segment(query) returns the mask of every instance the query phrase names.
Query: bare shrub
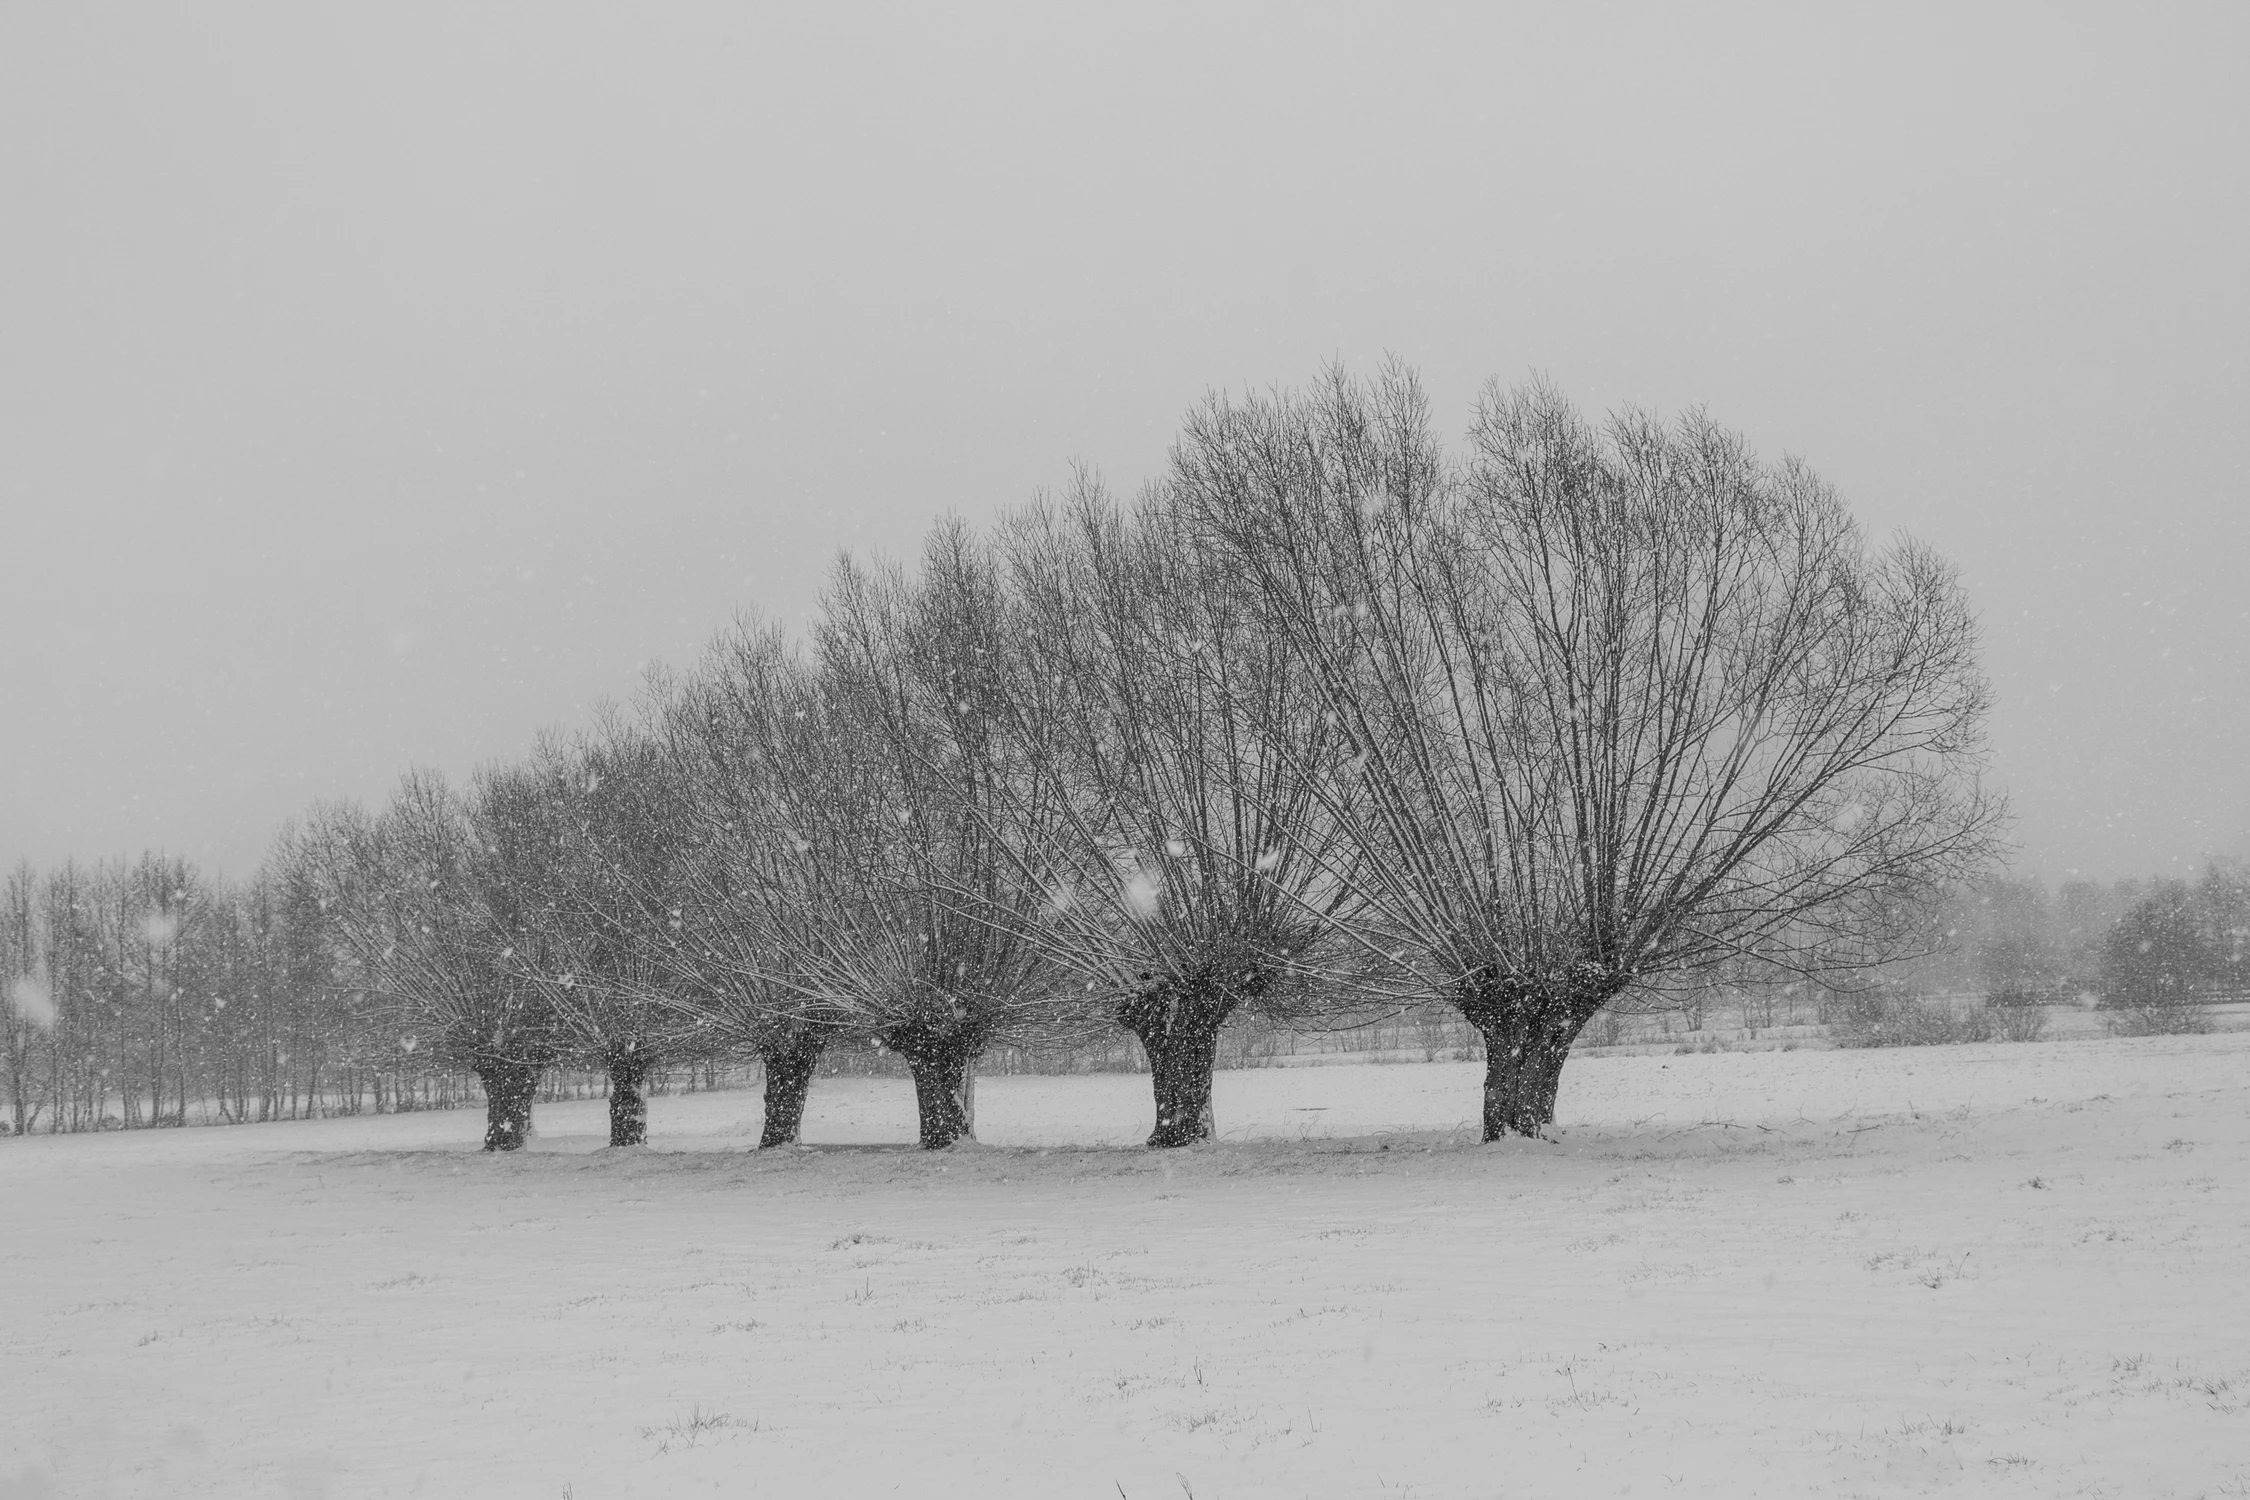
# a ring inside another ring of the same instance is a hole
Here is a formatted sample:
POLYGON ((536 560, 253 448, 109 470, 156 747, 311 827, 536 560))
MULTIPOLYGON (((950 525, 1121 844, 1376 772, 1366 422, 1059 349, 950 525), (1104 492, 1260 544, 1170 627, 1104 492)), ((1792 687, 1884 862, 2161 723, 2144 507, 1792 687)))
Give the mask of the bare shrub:
POLYGON ((2152 999, 2116 1002, 2106 1009, 2104 1020, 2106 1031, 2113 1036, 2140 1036, 2202 1034, 2212 1030, 2211 1021, 2203 1008, 2195 1004, 2152 999))
POLYGON ((1983 1007, 1957 1012, 1943 1002, 1912 996, 1869 993, 1842 997, 1832 1013, 1831 1038, 1839 1047, 1856 1048, 1944 1045, 1990 1041, 2002 1033, 1995 1013, 1983 1007))
POLYGON ((2042 1039, 2047 1028, 2048 1018, 2045 1008, 2037 1005, 2020 1005, 1988 1008, 1987 1014, 1993 1022, 1998 1039, 2010 1042, 2033 1042, 2042 1039))
POLYGON ((1614 1047, 1622 1044, 1625 1039, 1624 1017, 1615 1010, 1605 1010, 1596 1017, 1583 1035, 1590 1044, 1597 1047, 1614 1047))

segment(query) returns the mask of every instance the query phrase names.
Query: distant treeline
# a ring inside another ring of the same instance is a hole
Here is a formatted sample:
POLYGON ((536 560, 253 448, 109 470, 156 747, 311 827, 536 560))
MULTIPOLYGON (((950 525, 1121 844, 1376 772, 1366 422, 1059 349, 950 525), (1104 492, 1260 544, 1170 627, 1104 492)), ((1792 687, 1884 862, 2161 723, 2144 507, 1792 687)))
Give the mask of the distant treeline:
MULTIPOLYGON (((70 864, 45 874, 21 865, 6 879, 0 960, 12 1005, 0 1008, 0 1124, 13 1134, 298 1119, 484 1104, 476 1077, 406 1043, 353 992, 333 986, 321 966, 319 914, 299 914, 297 932, 266 876, 232 885, 199 872, 189 861, 152 854, 135 863, 70 864)), ((1879 989, 1983 994, 1990 1004, 2066 1004, 2091 996, 2107 1007, 2237 1000, 2250 991, 2250 871, 2239 861, 2213 861, 2196 880, 2070 881, 2052 890, 2038 878, 2001 875, 1951 891, 1930 916, 1943 945, 1861 977, 1879 989)), ((1475 1035, 1425 1008, 1322 1040, 1320 1050, 1412 1050, 1449 1056, 1475 1035)), ((1146 1069, 1128 1039, 1096 1037, 1052 1047, 1008 1049, 986 1060, 988 1072, 1060 1072, 1146 1069)), ((688 1060, 652 1080, 652 1092, 722 1087, 742 1078, 726 1055, 688 1060)), ((1256 1025, 1223 1050, 1221 1063, 1264 1061, 1293 1050, 1286 1029, 1256 1025)), ((1690 1020, 1748 1001, 1751 1016, 1767 993, 1682 990, 1668 1002, 1690 1020)), ((903 1063, 864 1049, 837 1049, 821 1071, 904 1073, 903 1063)), ((591 1097, 606 1089, 603 1074, 592 1069, 550 1078, 541 1098, 591 1097)))
POLYGON ((265 874, 239 885, 213 879, 185 860, 150 853, 134 863, 69 864, 43 874, 25 865, 8 876, 0 903, 0 967, 11 1003, 0 1015, 0 1079, 6 1122, 15 1133, 180 1125, 211 1117, 230 1123, 452 1105, 473 1092, 473 1080, 419 1056, 336 983, 319 918, 265 874))
POLYGON ((2106 1006, 2138 1008, 2241 998, 2250 986, 2250 869, 2240 860, 2212 860, 2195 880, 2168 877, 2100 883, 2074 879, 2052 890, 2036 877, 1996 876, 1953 893, 1933 917, 1932 955, 1894 968, 1897 979, 1929 988, 1981 992, 1997 1003, 2070 1003, 2090 994, 2106 1006))

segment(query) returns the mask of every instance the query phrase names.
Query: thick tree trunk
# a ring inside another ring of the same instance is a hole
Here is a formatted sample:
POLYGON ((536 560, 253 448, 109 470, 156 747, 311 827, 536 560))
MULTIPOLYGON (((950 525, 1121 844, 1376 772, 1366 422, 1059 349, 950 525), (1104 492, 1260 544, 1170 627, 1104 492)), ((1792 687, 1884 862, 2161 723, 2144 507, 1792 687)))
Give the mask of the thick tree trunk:
POLYGON ((1547 988, 1485 974, 1465 983, 1455 1002, 1485 1043, 1487 1065, 1482 1110, 1483 1139, 1489 1143, 1509 1135, 1539 1137, 1553 1122, 1561 1072, 1574 1039, 1607 997, 1572 987, 1547 988))
POLYGON ((907 1060, 916 1089, 921 1147, 930 1150, 946 1149, 961 1140, 974 1138, 974 1062, 988 1044, 990 1032, 973 1019, 965 1019, 956 1007, 952 1016, 933 1020, 926 1016, 903 1021, 882 1033, 883 1044, 907 1060))
POLYGON ((764 1071, 764 1124, 760 1142, 761 1150, 786 1146, 798 1143, 806 1102, 825 1040, 816 1032, 805 1032, 761 1048, 764 1071))
POLYGON ((1217 1035, 1240 1000, 1211 986, 1189 986, 1175 983, 1156 986, 1120 1004, 1117 1019, 1139 1039, 1149 1060, 1156 1119, 1146 1145, 1155 1148, 1180 1147, 1215 1138, 1215 1120, 1212 1102, 1217 1035))
POLYGON ((608 1069, 610 1084, 609 1109, 610 1131, 609 1145, 614 1148, 646 1145, 647 1136, 647 1104, 641 1088, 646 1076, 646 1068, 637 1051, 632 1056, 612 1057, 608 1069))
POLYGON ((1543 1030, 1519 1031, 1483 1029, 1487 1055, 1483 1102, 1483 1139, 1489 1143, 1506 1135, 1537 1136, 1553 1123, 1560 1076, 1570 1046, 1567 1040, 1559 1042, 1543 1030))
POLYGON ((928 1150, 946 1149, 961 1140, 974 1138, 973 1097, 973 1053, 967 1047, 934 1044, 922 1046, 907 1055, 917 1096, 921 1148, 928 1150))
POLYGON ((521 1148, 531 1132, 533 1103, 537 1090, 538 1068, 515 1062, 487 1062, 475 1066, 474 1070, 483 1086, 487 1098, 488 1124, 483 1150, 488 1151, 513 1151, 521 1148))
POLYGON ((1214 1139, 1216 1131, 1213 1101, 1216 1045, 1216 1031, 1196 1031, 1142 1040, 1149 1056, 1156 1120, 1146 1144, 1153 1148, 1180 1147, 1214 1139))

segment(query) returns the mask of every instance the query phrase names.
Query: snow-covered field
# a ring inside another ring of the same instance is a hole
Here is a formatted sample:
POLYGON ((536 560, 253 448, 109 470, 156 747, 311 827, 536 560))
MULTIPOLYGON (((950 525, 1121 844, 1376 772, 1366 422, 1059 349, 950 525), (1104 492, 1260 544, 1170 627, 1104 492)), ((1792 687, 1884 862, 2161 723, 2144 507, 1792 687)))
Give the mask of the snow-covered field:
POLYGON ((511 1159, 477 1154, 481 1117, 464 1113, 0 1143, 0 1496, 463 1496, 585 1500, 703 1494, 1108 1497, 1635 1495, 2250 1495, 2250 1034, 1911 1050, 1583 1058, 1565 1073, 1561 1143, 1472 1144, 1477 1067, 1449 1064, 1245 1071, 1220 1076, 1221 1146, 1160 1155, 1126 1147, 1146 1131, 1146 1079, 1010 1077, 979 1083, 980 1149, 933 1155, 881 1144, 911 1137, 905 1084, 822 1079, 806 1135, 831 1149, 754 1153, 755 1093, 656 1099, 652 1150, 600 1152, 601 1105, 544 1106, 534 1149, 511 1159))

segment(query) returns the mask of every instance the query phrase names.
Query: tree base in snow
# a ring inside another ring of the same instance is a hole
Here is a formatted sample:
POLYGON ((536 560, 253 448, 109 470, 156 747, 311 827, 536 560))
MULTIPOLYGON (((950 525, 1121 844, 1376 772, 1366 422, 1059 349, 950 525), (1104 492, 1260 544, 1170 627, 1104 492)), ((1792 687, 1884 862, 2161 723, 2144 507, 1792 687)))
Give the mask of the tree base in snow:
POLYGON ((525 1064, 506 1062, 480 1064, 474 1069, 486 1093, 488 1122, 483 1147, 486 1152, 519 1150, 530 1137, 539 1069, 525 1064))
POLYGON ((1561 1072, 1577 1035, 1621 985, 1603 978, 1546 987, 1486 974, 1465 983, 1454 1000, 1466 1020, 1481 1034, 1487 1052, 1482 1107, 1483 1140, 1490 1143, 1510 1135, 1539 1138, 1553 1124, 1561 1072))
POLYGON ((1212 1140, 1216 1134, 1213 1098, 1217 1035, 1240 1001, 1214 989, 1167 985, 1137 995, 1118 1007, 1118 1021, 1139 1039, 1149 1062, 1156 1121, 1146 1144, 1152 1148, 1175 1148, 1212 1140))
POLYGON ((610 1081, 609 1114, 610 1128, 609 1145, 614 1148, 646 1145, 647 1138, 647 1106, 641 1088, 646 1072, 636 1063, 612 1063, 609 1071, 610 1081))
POLYGON ((764 1113, 760 1149, 770 1149, 796 1144, 800 1137, 803 1115, 823 1045, 819 1036, 809 1033, 768 1045, 760 1050, 764 1071, 764 1113))
POLYGON ((940 1050, 908 1058, 916 1091, 920 1145, 925 1150, 945 1149, 974 1137, 974 1081, 972 1056, 940 1050))

